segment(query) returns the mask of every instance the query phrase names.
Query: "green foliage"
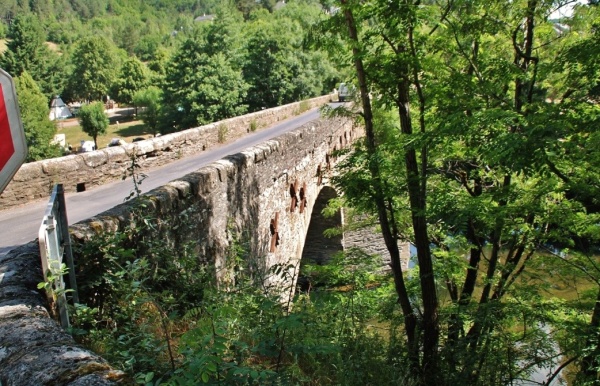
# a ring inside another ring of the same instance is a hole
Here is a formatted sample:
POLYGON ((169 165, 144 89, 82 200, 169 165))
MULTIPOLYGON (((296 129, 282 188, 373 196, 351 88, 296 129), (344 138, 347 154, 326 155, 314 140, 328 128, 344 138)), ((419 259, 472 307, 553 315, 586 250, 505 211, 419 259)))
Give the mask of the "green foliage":
POLYGON ((248 131, 251 132, 255 132, 258 128, 258 123, 257 121, 253 119, 250 123, 250 125, 248 131))
MULTIPOLYGON (((8 50, 0 58, 2 67, 15 75, 26 69, 49 99, 59 94, 65 102, 106 100, 108 95, 120 103, 131 104, 136 92, 150 85, 160 88, 163 96, 160 122, 161 132, 171 132, 245 113, 250 105, 253 111, 299 100, 330 90, 338 75, 326 53, 303 46, 303 39, 313 23, 325 16, 317 1, 289 3, 275 11, 273 0, 254 3, 179 0, 166 3, 158 1, 135 2, 131 0, 82 2, 61 0, 52 4, 41 1, 20 2, 11 0, 0 5, 0 15, 12 21, 8 36, 8 50), (193 16, 209 13, 215 18, 209 22, 193 22, 193 16)), ((152 132, 159 130, 152 124, 152 132)))
POLYGON ((133 189, 128 196, 123 199, 126 201, 133 198, 140 198, 141 194, 141 190, 140 186, 147 177, 147 175, 140 172, 141 167, 138 161, 138 156, 133 152, 129 154, 130 160, 130 165, 122 177, 122 181, 130 177, 133 185, 133 189))
POLYGON ((218 137, 217 139, 218 143, 225 143, 227 139, 227 135, 229 130, 226 124, 220 124, 218 127, 218 131, 217 135, 218 137))
POLYGON ((93 36, 82 39, 77 43, 72 56, 73 68, 68 85, 68 95, 73 99, 78 98, 82 100, 97 101, 106 96, 110 88, 117 76, 117 61, 113 46, 109 42, 109 41, 101 36, 93 36))
POLYGON ((45 39, 44 32, 33 16, 21 16, 16 18, 11 24, 8 35, 9 41, 7 45, 7 50, 2 56, 0 62, 0 66, 15 77, 26 71, 37 73, 42 71, 45 50, 43 44, 45 39))
POLYGON ((97 138, 98 136, 106 133, 109 123, 108 117, 104 111, 104 105, 100 102, 96 102, 82 106, 78 115, 78 119, 81 127, 84 132, 93 138, 96 148, 98 148, 97 143, 97 138))
POLYGON ((85 305, 77 305, 73 313, 73 330, 78 340, 99 352, 115 366, 126 371, 139 384, 195 385, 199 384, 258 385, 264 384, 377 385, 398 383, 412 385, 407 379, 404 360, 393 356, 396 341, 390 338, 394 330, 388 323, 380 323, 378 317, 383 311, 387 314, 394 308, 386 278, 380 278, 373 287, 372 260, 359 254, 334 260, 330 269, 347 278, 344 282, 351 285, 342 292, 321 290, 295 296, 285 303, 279 294, 294 295, 295 287, 278 288, 283 292, 271 293, 260 285, 267 277, 290 284, 297 267, 279 264, 260 277, 247 252, 247 242, 242 235, 234 237, 227 261, 232 274, 219 290, 212 280, 214 272, 199 264, 191 246, 170 247, 158 221, 144 215, 146 202, 132 213, 133 224, 127 231, 104 237, 97 237, 76 248, 79 270, 80 296, 85 305))
POLYGON ((59 156, 63 153, 59 146, 51 143, 57 130, 55 125, 49 118, 49 111, 47 100, 33 79, 27 72, 23 72, 15 81, 20 113, 28 149, 27 162, 36 161, 59 156))
MULTIPOLYGON (((597 336, 588 332, 598 328, 600 306, 542 301, 543 286, 529 276, 544 274, 554 278, 547 255, 538 252, 543 245, 573 246, 591 261, 597 242, 597 176, 591 163, 597 162, 595 127, 600 116, 596 100, 598 45, 594 24, 598 14, 594 7, 579 7, 574 18, 562 20, 570 26, 568 31, 546 19, 556 3, 522 2, 456 2, 440 8, 432 3, 421 7, 375 0, 360 3, 344 2, 338 19, 327 20, 322 30, 344 40, 334 46, 353 64, 363 103, 359 119, 366 125, 367 137, 343 162, 335 180, 349 204, 378 218, 391 256, 396 256, 395 240, 412 240, 416 245, 419 268, 407 276, 395 269, 395 289, 403 312, 405 348, 397 354, 411 359, 411 378, 423 384, 507 384, 530 376, 535 366, 555 366, 556 349, 541 338, 550 335, 561 341, 577 325, 588 337, 579 336, 580 347, 567 339, 559 346, 567 363, 576 362, 584 379, 598 379, 597 336), (575 317, 577 308, 587 307, 589 328, 584 328, 585 318, 575 317), (560 320, 551 318, 552 313, 571 316, 560 320)), ((580 260, 571 255, 562 262, 580 260)))
POLYGON ((301 101, 298 106, 298 108, 296 112, 298 115, 303 113, 309 110, 310 109, 310 105, 308 101, 301 101))
MULTIPOLYGON (((167 384, 178 385, 208 384, 248 385, 271 384, 291 385, 295 384, 344 385, 386 384, 405 381, 404 371, 400 361, 391 361, 385 354, 388 342, 370 326, 377 314, 382 299, 388 296, 387 290, 366 290, 364 286, 357 286, 346 292, 299 295, 293 304, 282 304, 280 298, 267 296, 253 284, 238 276, 235 287, 226 292, 209 291, 204 306, 189 312, 187 316, 195 327, 182 336, 180 348, 185 360, 167 384)), ((340 260, 333 263, 338 272, 350 268, 340 260)), ((275 267, 271 274, 284 275, 289 267, 275 267)), ((367 273, 359 267, 352 266, 358 277, 367 273)))
POLYGON ((122 64, 120 73, 114 86, 116 93, 115 99, 122 104, 130 104, 134 103, 134 97, 137 92, 147 87, 149 82, 149 74, 145 65, 138 59, 134 57, 131 57, 122 64))
POLYGON ((0 54, 0 67, 11 74, 14 77, 19 77, 26 71, 39 85, 44 95, 49 100, 55 95, 60 93, 64 84, 60 71, 56 71, 62 64, 58 56, 45 45, 45 33, 40 24, 33 15, 20 15, 13 20, 8 31, 8 39, 7 50, 2 54, 0 54))
POLYGON ((190 247, 185 245, 180 248, 172 248, 164 242, 159 234, 157 221, 144 215, 148 203, 142 201, 132 215, 132 226, 124 232, 104 237, 98 237, 80 246, 75 250, 79 263, 78 281, 80 297, 84 305, 77 306, 73 323, 78 340, 99 352, 116 366, 139 380, 157 380, 175 369, 176 356, 173 339, 177 331, 185 327, 185 322, 181 321, 181 316, 204 298, 204 288, 209 280, 208 269, 198 264, 197 258, 190 247))
MULTIPOLYGON (((253 111, 276 106, 318 95, 330 87, 325 85, 326 79, 333 76, 334 70, 327 66, 329 60, 320 52, 310 52, 303 48, 303 42, 304 28, 302 24, 303 18, 307 18, 315 12, 314 6, 301 7, 290 4, 285 7, 286 12, 278 12, 275 18, 259 18, 248 23, 245 29, 248 36, 247 47, 248 54, 243 68, 245 80, 251 85, 248 94, 249 109, 253 111)), ((317 21, 318 17, 314 17, 313 22, 317 21)))
POLYGON ((152 84, 158 87, 162 85, 164 81, 166 74, 166 70, 169 53, 164 49, 157 49, 152 58, 148 64, 148 68, 152 71, 152 84))
POLYGON ((152 86, 139 90, 133 95, 133 103, 141 108, 139 112, 139 115, 155 137, 159 131, 159 127, 161 114, 161 106, 162 94, 160 88, 153 86, 152 86))
POLYGON ((240 14, 233 9, 230 4, 224 3, 217 11, 215 20, 208 25, 205 30, 199 32, 204 36, 205 40, 204 52, 208 55, 211 56, 221 53, 231 62, 233 67, 240 68, 240 63, 243 59, 243 45, 245 40, 242 34, 243 22, 240 14))
POLYGON ((262 8, 272 11, 274 6, 276 2, 275 0, 263 0, 259 1, 251 0, 235 0, 235 4, 237 8, 244 16, 244 18, 248 19, 251 13, 262 8))
POLYGON ((46 281, 38 283, 37 288, 39 289, 43 289, 49 292, 53 290, 55 285, 57 281, 62 279, 62 276, 68 275, 68 270, 67 265, 63 263, 60 267, 53 266, 49 268, 48 272, 46 274, 46 281))
POLYGON ((331 258, 326 264, 320 265, 307 263, 302 266, 302 273, 310 283, 310 287, 319 287, 332 288, 346 286, 350 288, 356 288, 363 289, 372 283, 376 283, 382 279, 376 274, 380 270, 382 263, 379 257, 369 255, 358 249, 351 249, 351 250, 338 253, 331 258))
POLYGON ((247 88, 240 71, 236 70, 233 65, 224 55, 219 53, 209 56, 204 53, 204 43, 201 37, 197 36, 195 38, 186 40, 171 59, 171 65, 167 68, 166 84, 163 105, 165 109, 165 121, 164 125, 166 132, 176 131, 220 120, 241 114, 246 111, 246 107, 243 103, 247 88))

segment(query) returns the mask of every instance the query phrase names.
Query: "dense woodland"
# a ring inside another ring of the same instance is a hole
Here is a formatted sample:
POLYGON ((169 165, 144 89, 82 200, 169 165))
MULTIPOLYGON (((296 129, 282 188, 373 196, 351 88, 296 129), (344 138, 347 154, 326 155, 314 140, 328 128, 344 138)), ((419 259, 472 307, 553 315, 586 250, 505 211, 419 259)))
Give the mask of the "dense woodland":
MULTIPOLYGON (((312 290, 302 293, 290 287, 288 304, 262 286, 264 278, 251 266, 263 256, 248 256, 244 231, 232 228, 231 267, 233 277, 225 292, 213 284, 214 272, 197 264, 193 245, 174 249, 147 235, 159 228, 158 220, 145 217, 142 205, 138 228, 96 240, 80 251, 86 265, 104 269, 80 273, 85 304, 74 309, 75 333, 82 342, 99 351, 138 384, 315 385, 510 385, 535 376, 541 385, 566 379, 573 385, 600 385, 600 133, 600 9, 596 1, 580 2, 567 18, 553 13, 571 0, 340 0, 325 4, 296 1, 276 10, 273 3, 239 2, 224 8, 200 1, 166 8, 98 1, 64 4, 65 32, 55 17, 19 18, 16 8, 3 10, 11 19, 9 50, 1 59, 2 66, 26 67, 18 75, 21 88, 40 100, 60 91, 68 98, 98 99, 108 93, 126 103, 156 101, 157 130, 184 128, 216 118, 267 107, 327 91, 341 78, 356 85, 355 103, 328 112, 352 117, 366 128, 366 138, 344 157, 333 181, 343 196, 330 202, 329 213, 345 207, 350 227, 370 226, 382 233, 391 261, 391 274, 377 274, 372 257, 354 251, 336 257, 326 266, 301 265, 312 290), (410 241, 416 248, 415 269, 401 272, 397 241, 410 241), (218 16, 210 23, 193 24, 193 17, 208 12, 218 16), (47 51, 44 39, 59 43, 59 52, 47 51), (68 68, 65 76, 49 77, 55 67, 68 68), (152 79, 150 87, 137 89, 138 79, 152 79), (21 40, 20 25, 36 37, 21 40), (127 33, 124 19, 139 26, 127 33), (90 63, 97 64, 94 77, 87 76, 90 63)), ((295 267, 280 267, 264 274, 289 275, 295 267)))

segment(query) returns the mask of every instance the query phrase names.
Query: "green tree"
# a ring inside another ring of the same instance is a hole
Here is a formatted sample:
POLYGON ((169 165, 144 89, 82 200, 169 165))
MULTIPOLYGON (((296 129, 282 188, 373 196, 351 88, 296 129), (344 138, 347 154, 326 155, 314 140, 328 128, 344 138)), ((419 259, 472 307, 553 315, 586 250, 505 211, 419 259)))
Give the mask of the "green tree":
POLYGON ((92 36, 83 39, 77 43, 71 58, 73 66, 73 70, 68 83, 69 94, 74 98, 95 101, 100 100, 107 94, 117 75, 117 60, 114 51, 114 46, 106 39, 100 36, 92 36))
POLYGON ((142 60, 147 61, 151 60, 155 57, 157 52, 161 47, 161 36, 158 34, 153 34, 151 35, 146 35, 141 37, 134 50, 135 55, 142 60))
POLYGON ((135 105, 141 107, 142 109, 139 115, 155 137, 159 131, 159 127, 161 114, 161 108, 162 92, 157 86, 151 86, 150 87, 137 91, 133 97, 133 101, 135 105))
POLYGON ((119 76, 115 83, 115 88, 117 93, 116 100, 121 103, 130 104, 134 102, 133 98, 136 93, 147 86, 149 81, 149 74, 145 65, 138 59, 134 57, 130 57, 122 64, 119 76))
POLYGON ((14 18, 18 14, 23 12, 18 3, 17 0, 7 0, 0 3, 0 17, 6 20, 10 20, 14 18))
POLYGON ((126 51, 129 55, 133 55, 135 50, 139 43, 140 39, 140 34, 144 26, 141 21, 139 22, 132 20, 127 19, 119 27, 116 34, 115 40, 120 48, 126 51))
POLYGON ((159 49, 155 52, 153 57, 148 64, 148 68, 151 72, 151 83, 154 85, 161 85, 164 81, 166 74, 166 69, 168 62, 169 54, 165 48, 159 49))
POLYGON ((40 19, 48 18, 50 16, 51 12, 51 8, 52 4, 46 1, 42 0, 29 0, 29 6, 32 12, 36 14, 40 19))
MULTIPOLYGON (((541 296, 542 287, 530 284, 533 267, 542 267, 546 259, 540 255, 540 245, 563 242, 578 233, 574 218, 566 219, 559 214, 567 209, 590 225, 596 217, 587 215, 579 203, 570 199, 559 176, 582 161, 571 151, 572 159, 561 158, 557 149, 572 138, 590 138, 589 132, 600 116, 589 95, 595 80, 573 89, 583 94, 575 101, 564 86, 565 69, 590 71, 593 79, 595 68, 576 62, 585 55, 559 55, 582 30, 557 38, 557 29, 546 19, 555 4, 533 1, 512 2, 458 1, 439 8, 434 3, 420 8, 412 0, 393 3, 377 0, 358 3, 341 0, 342 11, 329 25, 343 26, 360 93, 367 140, 337 179, 351 203, 377 215, 392 262, 397 298, 403 315, 405 346, 395 356, 406 359, 414 380, 422 384, 506 384, 527 375, 535 364, 551 365, 555 353, 542 337, 548 333, 539 327, 550 323, 557 331, 566 327, 551 317, 558 310, 541 296), (417 246, 418 274, 405 277, 399 266, 398 239, 409 239, 417 246), (515 337, 508 332, 516 325, 526 325, 528 333, 515 337), (443 286, 451 301, 448 307, 437 296, 443 286), (565 101, 550 103, 546 96, 563 95, 565 101), (555 157, 566 163, 552 172, 555 157), (504 350, 512 352, 510 359, 495 354, 504 350), (561 235, 547 230, 561 228, 561 235), (542 303, 549 313, 539 310, 542 303)), ((560 348, 573 349, 569 362, 583 355, 567 343, 560 348)), ((586 42, 585 56, 592 53, 590 41, 586 42)), ((574 317, 569 323, 582 323, 574 317)))
POLYGON ((211 23, 206 25, 205 29, 200 31, 201 36, 205 39, 204 53, 210 56, 220 53, 233 63, 234 67, 239 67, 241 63, 243 52, 243 45, 246 40, 242 33, 243 20, 241 14, 234 9, 230 4, 225 3, 217 11, 215 20, 211 23))
POLYGON ((576 7, 573 19, 568 21, 576 35, 567 40, 552 67, 556 74, 553 79, 556 86, 548 90, 547 95, 551 97, 554 104, 559 106, 554 113, 553 119, 546 122, 548 132, 541 161, 551 173, 560 180, 564 194, 572 206, 554 225, 554 233, 562 246, 566 245, 576 251, 570 259, 569 264, 563 263, 578 281, 589 283, 596 293, 587 300, 592 304, 589 324, 579 323, 574 339, 569 336, 570 331, 557 334, 562 347, 569 348, 571 358, 581 370, 577 375, 576 384, 596 384, 600 376, 600 340, 597 333, 600 326, 600 290, 597 274, 590 275, 595 269, 598 242, 597 219, 600 215, 600 204, 599 198, 600 174, 595 166, 600 161, 597 106, 600 99, 600 28, 600 9, 593 7, 576 7))
POLYGON ((203 52, 204 46, 201 38, 197 37, 185 41, 173 57, 167 71, 163 105, 165 109, 163 128, 165 132, 189 128, 242 114, 247 108, 243 103, 247 88, 240 71, 235 70, 227 59, 221 53, 210 57, 203 52))
POLYGON ((61 92, 63 84, 62 80, 65 75, 58 56, 45 45, 45 34, 38 19, 32 15, 19 15, 12 22, 9 28, 7 50, 0 57, 0 66, 14 77, 18 77, 26 70, 37 83, 48 100, 61 92))
POLYGON ((51 143, 57 130, 55 125, 49 118, 49 110, 46 98, 28 72, 24 71, 20 76, 15 78, 16 89, 17 93, 19 108, 28 148, 27 162, 36 161, 54 157, 60 156, 62 152, 60 147, 51 143))
POLYGON ((96 102, 82 106, 79 112, 78 118, 81 127, 84 132, 93 138, 95 144, 95 148, 98 149, 97 138, 100 135, 106 134, 109 123, 108 117, 104 111, 104 105, 100 102, 96 102))
POLYGON ((7 28, 4 23, 0 23, 0 39, 4 39, 6 36, 7 31, 6 33, 7 28))
POLYGON ((70 3, 73 9, 81 18, 86 19, 91 19, 102 15, 105 13, 107 6, 107 0, 85 0, 87 1, 79 0, 69 0, 70 3))
POLYGON ((235 0, 235 4, 238 10, 243 14, 246 19, 248 18, 251 12, 261 7, 260 3, 255 1, 256 0, 235 0))
POLYGON ((335 77, 332 67, 327 65, 329 61, 325 53, 318 51, 308 51, 302 46, 306 31, 301 22, 303 18, 315 22, 318 18, 318 7, 308 5, 298 6, 291 4, 285 7, 285 11, 277 12, 275 17, 261 17, 247 24, 245 34, 249 36, 247 40, 247 57, 243 67, 244 77, 249 84, 248 100, 249 110, 254 111, 289 103, 320 94, 324 90, 332 86, 331 82, 326 86, 326 78, 335 77))

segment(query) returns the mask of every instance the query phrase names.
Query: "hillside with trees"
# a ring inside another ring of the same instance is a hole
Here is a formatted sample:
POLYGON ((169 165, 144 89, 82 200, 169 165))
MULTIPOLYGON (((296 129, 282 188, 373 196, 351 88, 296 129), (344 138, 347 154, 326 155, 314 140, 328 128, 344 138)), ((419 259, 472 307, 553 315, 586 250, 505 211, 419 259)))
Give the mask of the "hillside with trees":
MULTIPOLYGON (((147 101, 134 96, 150 87, 159 88, 161 98, 155 105, 158 120, 152 123, 152 132, 163 133, 185 129, 205 123, 330 92, 339 80, 339 74, 330 57, 321 50, 304 47, 303 42, 310 26, 327 17, 327 8, 317 1, 300 0, 277 3, 273 1, 152 1, 122 0, 23 2, 14 0, 0 3, 0 38, 7 38, 7 49, 0 56, 0 67, 16 78, 27 72, 46 98, 46 107, 54 96, 60 95, 65 102, 113 101, 122 106, 135 106, 135 101, 147 101)), ((55 154, 54 148, 47 156, 55 154)), ((39 155, 29 160, 39 159, 39 155)))

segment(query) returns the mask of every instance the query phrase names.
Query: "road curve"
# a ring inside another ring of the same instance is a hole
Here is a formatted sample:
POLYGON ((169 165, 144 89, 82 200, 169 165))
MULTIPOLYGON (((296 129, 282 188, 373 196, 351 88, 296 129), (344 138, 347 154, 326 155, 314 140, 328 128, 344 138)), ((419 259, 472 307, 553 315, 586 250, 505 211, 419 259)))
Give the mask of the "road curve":
MULTIPOLYGON (((278 136, 301 126, 320 117, 318 109, 314 109, 305 113, 281 122, 273 126, 250 134, 233 142, 225 144, 208 151, 186 157, 154 169, 143 171, 147 176, 140 187, 144 193, 185 175, 213 162, 278 136)), ((43 217, 49 199, 33 202, 26 205, 0 212, 0 258, 12 249, 35 239, 43 217)), ((92 188, 83 192, 66 194, 66 202, 69 223, 73 224, 103 212, 123 202, 132 190, 133 186, 131 179, 123 181, 118 181, 92 188)))

